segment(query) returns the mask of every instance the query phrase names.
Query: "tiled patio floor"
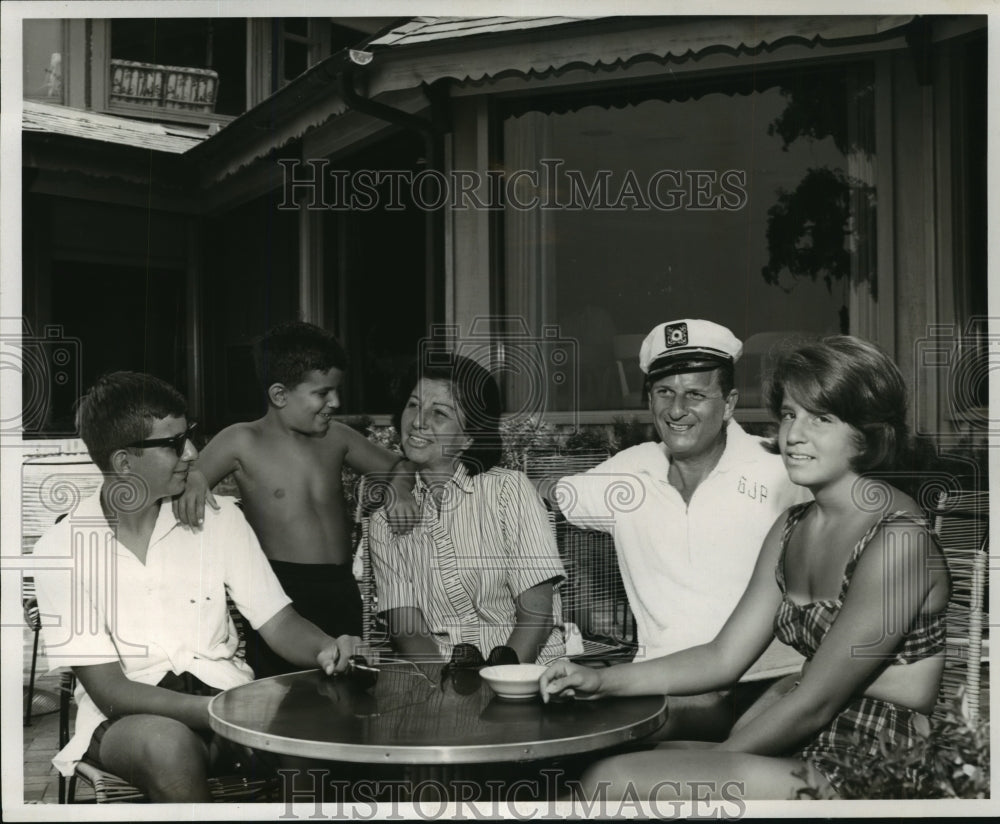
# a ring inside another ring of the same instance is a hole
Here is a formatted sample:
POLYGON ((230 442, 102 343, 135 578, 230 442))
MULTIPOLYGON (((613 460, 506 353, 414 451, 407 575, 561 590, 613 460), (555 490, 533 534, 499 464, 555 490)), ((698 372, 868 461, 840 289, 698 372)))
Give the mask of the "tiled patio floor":
MULTIPOLYGON (((50 761, 58 749, 58 730, 59 714, 57 710, 40 715, 33 714, 31 725, 23 727, 24 739, 24 803, 58 803, 58 774, 50 761)), ((51 675, 46 673, 47 665, 44 659, 44 653, 40 651, 37 665, 36 690, 52 697, 58 697, 60 676, 57 672, 51 675)), ((23 682, 27 686, 31 667, 32 633, 25 628, 23 682)), ((80 782, 76 795, 76 801, 93 801, 93 794, 89 787, 80 782)), ((36 707, 41 700, 36 699, 36 707)))

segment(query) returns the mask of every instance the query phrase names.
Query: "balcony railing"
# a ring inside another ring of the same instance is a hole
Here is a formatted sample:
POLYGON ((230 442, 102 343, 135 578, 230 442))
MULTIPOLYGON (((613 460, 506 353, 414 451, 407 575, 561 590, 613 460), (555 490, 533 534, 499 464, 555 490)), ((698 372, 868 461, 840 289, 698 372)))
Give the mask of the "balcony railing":
POLYGON ((216 103, 219 82, 218 73, 210 69, 170 66, 115 59, 110 61, 110 87, 109 102, 113 105, 139 106, 169 110, 179 110, 198 113, 213 113, 216 103))

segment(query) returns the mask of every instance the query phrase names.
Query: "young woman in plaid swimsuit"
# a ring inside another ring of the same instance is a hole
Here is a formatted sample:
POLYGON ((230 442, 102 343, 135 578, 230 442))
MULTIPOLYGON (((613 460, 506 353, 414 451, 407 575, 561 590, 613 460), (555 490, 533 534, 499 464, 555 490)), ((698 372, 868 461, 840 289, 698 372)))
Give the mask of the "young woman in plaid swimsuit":
POLYGON ((879 347, 853 337, 839 336, 802 346, 781 356, 768 389, 768 403, 780 422, 777 443, 791 480, 811 490, 815 500, 791 508, 777 520, 764 542, 751 581, 731 617, 713 641, 662 658, 600 670, 557 661, 540 680, 543 698, 572 695, 578 698, 661 693, 687 695, 723 688, 736 682, 776 636, 808 658, 801 673, 779 682, 741 717, 723 743, 676 742, 595 762, 584 776, 584 793, 609 786, 609 797, 642 798, 654 803, 707 798, 783 799, 796 798, 806 782, 841 793, 844 757, 878 756, 881 739, 905 745, 919 737, 937 697, 944 655, 943 614, 951 591, 944 559, 916 501, 876 476, 896 469, 906 448, 906 388, 898 368, 879 347))

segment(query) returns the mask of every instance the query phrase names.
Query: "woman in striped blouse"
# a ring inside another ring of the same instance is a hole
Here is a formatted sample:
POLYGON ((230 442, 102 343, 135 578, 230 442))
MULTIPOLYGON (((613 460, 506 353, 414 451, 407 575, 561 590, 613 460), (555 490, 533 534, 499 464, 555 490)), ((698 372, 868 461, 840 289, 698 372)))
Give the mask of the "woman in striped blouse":
POLYGON ((549 660, 565 652, 558 585, 565 575, 543 503, 525 474, 499 467, 501 444, 499 432, 500 396, 497 384, 488 371, 467 357, 435 354, 434 364, 424 366, 397 422, 404 454, 418 467, 414 495, 420 508, 420 524, 408 535, 393 535, 381 509, 371 517, 369 547, 379 601, 396 651, 422 662, 448 660, 459 645, 474 646, 473 661, 531 662, 549 660))

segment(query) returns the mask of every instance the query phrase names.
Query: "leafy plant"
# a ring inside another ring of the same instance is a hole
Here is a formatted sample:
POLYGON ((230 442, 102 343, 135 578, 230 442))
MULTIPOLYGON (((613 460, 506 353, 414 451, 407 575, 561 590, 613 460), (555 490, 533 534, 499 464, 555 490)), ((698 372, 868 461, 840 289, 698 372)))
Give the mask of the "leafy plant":
POLYGON ((573 432, 566 439, 561 449, 565 452, 603 452, 607 453, 611 450, 613 445, 607 431, 604 426, 597 425, 593 426, 584 426, 573 432))
POLYGON ((858 191, 874 204, 875 188, 845 174, 841 169, 810 168, 792 193, 779 188, 777 203, 768 210, 767 240, 770 260, 761 270, 766 283, 781 286, 781 274, 787 271, 794 277, 806 276, 814 280, 821 276, 830 291, 834 281, 849 279, 851 272, 851 201, 853 192, 858 191))
POLYGON ((617 415, 613 422, 612 430, 613 452, 617 452, 636 445, 644 443, 652 439, 652 424, 640 422, 637 417, 633 416, 627 419, 617 415))
POLYGON ((524 471, 531 453, 554 451, 558 448, 558 438, 554 426, 538 416, 531 416, 513 416, 502 421, 500 427, 502 442, 502 465, 507 468, 524 471))
MULTIPOLYGON (((790 292, 798 278, 806 277, 815 281, 821 276, 831 292, 834 283, 854 277, 867 281, 873 297, 877 297, 869 266, 862 266, 852 273, 851 252, 867 254, 872 225, 858 225, 860 215, 854 213, 853 205, 865 203, 867 208, 860 211, 874 215, 876 192, 874 186, 837 168, 808 168, 792 192, 780 187, 777 201, 768 211, 767 235, 768 263, 761 269, 765 282, 790 292), (789 276, 793 286, 783 286, 789 276)), ((846 73, 824 74, 804 75, 782 86, 781 91, 786 100, 786 108, 768 127, 768 135, 781 137, 783 152, 797 140, 820 141, 830 137, 842 155, 869 158, 871 153, 866 141, 857 139, 857 135, 866 133, 865 129, 849 128, 850 112, 867 113, 872 111, 874 85, 869 77, 856 84, 846 73)))

